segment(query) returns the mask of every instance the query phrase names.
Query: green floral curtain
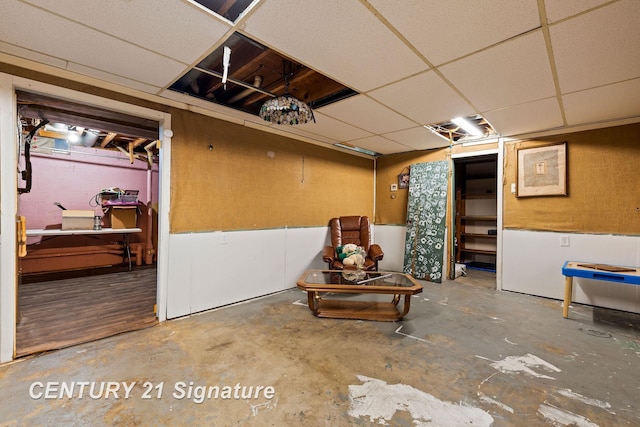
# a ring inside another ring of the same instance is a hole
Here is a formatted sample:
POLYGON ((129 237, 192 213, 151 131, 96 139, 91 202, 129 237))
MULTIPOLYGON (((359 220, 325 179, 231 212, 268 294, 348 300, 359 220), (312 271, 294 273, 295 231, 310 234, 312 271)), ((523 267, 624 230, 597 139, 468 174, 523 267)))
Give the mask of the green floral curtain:
POLYGON ((446 214, 447 202, 447 189, 449 165, 449 161, 436 161, 411 165, 410 172, 405 246, 403 271, 419 279, 424 279, 439 283, 442 281, 446 214))

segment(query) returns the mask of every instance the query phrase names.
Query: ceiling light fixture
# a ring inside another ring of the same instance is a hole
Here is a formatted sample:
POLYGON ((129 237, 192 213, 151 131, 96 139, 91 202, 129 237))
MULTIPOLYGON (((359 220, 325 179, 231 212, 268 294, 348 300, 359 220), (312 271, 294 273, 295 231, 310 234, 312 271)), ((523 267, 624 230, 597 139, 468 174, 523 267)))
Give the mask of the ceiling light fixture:
POLYGON ((483 136, 483 132, 476 126, 466 119, 462 117, 457 117, 453 119, 452 118, 452 122, 459 126, 464 130, 470 135, 478 137, 483 136))
POLYGON ((467 117, 458 117, 441 123, 424 125, 424 127, 443 139, 449 141, 451 144, 456 143, 464 143, 470 141, 486 140, 489 138, 498 136, 496 132, 488 121, 479 114, 475 114, 467 117))
POLYGON ((266 121, 281 125, 291 125, 304 124, 313 121, 315 124, 315 118, 311 107, 302 101, 288 93, 289 78, 293 73, 287 74, 283 73, 284 81, 284 95, 267 100, 260 109, 259 116, 266 121))

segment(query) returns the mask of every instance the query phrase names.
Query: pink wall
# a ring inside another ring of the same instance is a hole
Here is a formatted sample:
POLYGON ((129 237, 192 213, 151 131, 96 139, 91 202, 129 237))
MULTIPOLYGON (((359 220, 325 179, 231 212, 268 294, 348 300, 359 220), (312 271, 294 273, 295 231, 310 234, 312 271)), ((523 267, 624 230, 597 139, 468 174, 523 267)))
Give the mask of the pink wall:
MULTIPOLYGON (((62 210, 53 204, 58 202, 68 209, 94 210, 98 216, 103 214, 100 206, 96 206, 95 197, 103 188, 116 187, 126 190, 140 190, 138 200, 146 204, 149 200, 147 193, 147 165, 145 161, 135 160, 131 165, 128 157, 118 152, 79 147, 76 152, 69 154, 53 154, 31 153, 32 173, 32 188, 30 192, 19 195, 19 215, 25 215, 28 229, 44 228, 61 223, 62 210)), ((157 164, 153 164, 151 202, 157 204, 158 190, 158 171, 157 164)), ((24 170, 24 157, 21 157, 20 170, 24 170)), ((19 179, 18 187, 25 187, 25 182, 19 179)))

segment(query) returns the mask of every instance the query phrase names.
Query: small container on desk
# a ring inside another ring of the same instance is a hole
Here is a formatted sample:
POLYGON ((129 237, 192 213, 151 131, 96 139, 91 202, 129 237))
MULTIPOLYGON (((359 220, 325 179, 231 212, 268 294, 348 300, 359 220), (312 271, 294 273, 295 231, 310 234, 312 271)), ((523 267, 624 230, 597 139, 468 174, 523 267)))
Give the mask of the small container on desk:
POLYGON ((92 229, 95 213, 91 210, 62 210, 62 223, 61 228, 64 230, 83 230, 92 229))
POLYGON ((111 223, 111 228, 116 229, 136 228, 137 224, 137 217, 139 209, 139 202, 116 202, 110 201, 102 205, 106 215, 109 215, 111 223))

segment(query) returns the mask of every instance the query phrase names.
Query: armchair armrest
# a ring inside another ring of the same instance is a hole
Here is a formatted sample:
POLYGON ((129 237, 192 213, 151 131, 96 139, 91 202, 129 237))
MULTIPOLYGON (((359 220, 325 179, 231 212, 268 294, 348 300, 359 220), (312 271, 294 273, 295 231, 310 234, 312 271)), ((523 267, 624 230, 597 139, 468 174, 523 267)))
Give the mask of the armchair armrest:
POLYGON ((335 251, 333 247, 331 246, 326 246, 323 248, 322 255, 323 261, 328 263, 331 264, 335 261, 335 251))
POLYGON ((373 260, 375 261, 379 261, 383 259, 384 254, 381 248, 378 244, 371 244, 369 250, 369 257, 373 260))

